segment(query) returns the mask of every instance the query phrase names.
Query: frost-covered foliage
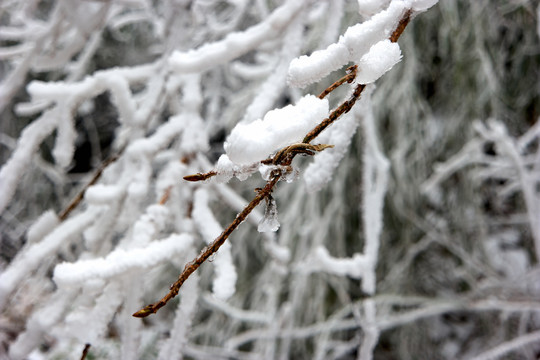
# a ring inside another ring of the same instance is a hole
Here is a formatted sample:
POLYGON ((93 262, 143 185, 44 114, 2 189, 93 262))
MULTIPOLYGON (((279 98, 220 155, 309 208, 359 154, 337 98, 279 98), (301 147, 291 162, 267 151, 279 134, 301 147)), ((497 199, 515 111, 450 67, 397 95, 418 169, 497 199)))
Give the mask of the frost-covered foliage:
POLYGON ((0 1, 0 359, 76 359, 89 342, 88 359, 374 359, 537 358, 540 352, 540 5, 516 0, 357 0, 210 1, 206 0, 123 1, 61 0, 0 1), (261 162, 283 147, 298 142, 351 92, 347 83, 322 100, 315 97, 354 63, 359 65, 356 81, 368 85, 353 108, 312 142, 335 145, 294 163, 292 169, 261 162), (183 285, 177 298, 144 321, 130 314, 163 296, 184 266, 221 233, 276 169, 284 174, 275 191, 183 285), (398 44, 386 40, 407 10, 414 14, 398 44), (181 177, 215 170, 214 178, 191 184, 181 177), (84 189, 80 203, 70 202, 84 189))

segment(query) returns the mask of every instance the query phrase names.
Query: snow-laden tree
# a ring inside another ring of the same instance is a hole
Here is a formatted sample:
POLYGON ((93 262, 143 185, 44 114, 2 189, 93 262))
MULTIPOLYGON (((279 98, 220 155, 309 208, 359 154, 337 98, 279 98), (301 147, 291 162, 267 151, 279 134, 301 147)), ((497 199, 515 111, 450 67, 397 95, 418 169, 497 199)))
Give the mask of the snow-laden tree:
POLYGON ((540 352, 540 86, 540 6, 531 1, 399 0, 284 0, 280 1, 140 0, 5 0, 0 3, 0 252, 0 359, 183 359, 372 359, 536 358, 540 352))

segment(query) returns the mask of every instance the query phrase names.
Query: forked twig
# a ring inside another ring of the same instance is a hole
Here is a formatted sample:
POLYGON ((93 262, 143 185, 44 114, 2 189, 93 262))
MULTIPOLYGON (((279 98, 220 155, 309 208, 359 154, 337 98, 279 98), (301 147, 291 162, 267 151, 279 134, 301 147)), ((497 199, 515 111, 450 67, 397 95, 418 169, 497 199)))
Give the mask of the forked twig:
MULTIPOLYGON (((186 264, 177 281, 170 287, 170 291, 158 302, 148 305, 133 314, 133 316, 143 318, 155 313, 169 301, 177 295, 181 286, 193 272, 213 254, 217 251, 230 235, 261 201, 271 195, 272 190, 283 174, 278 170, 273 173, 271 178, 263 189, 258 189, 256 196, 236 217, 228 227, 192 261, 186 264)), ((298 154, 306 154, 313 155, 315 151, 320 151, 333 146, 324 144, 316 145, 308 144, 343 114, 349 111, 354 105, 365 88, 365 84, 358 84, 355 88, 351 97, 331 112, 331 114, 305 136, 302 143, 288 146, 277 152, 273 159, 266 159, 260 163, 279 165, 290 165, 294 157, 298 154)), ((318 96, 322 99, 345 82, 352 83, 356 75, 356 65, 347 69, 349 73, 333 84, 318 96)), ((410 21, 411 12, 409 9, 404 15, 390 37, 391 42, 396 42, 410 21)), ((200 173, 183 178, 189 181, 197 181, 204 180, 217 174, 214 170, 205 174, 200 173)))
MULTIPOLYGON (((350 98, 333 111, 331 114, 312 130, 309 132, 303 140, 303 143, 309 143, 314 139, 325 129, 341 116, 345 113, 349 112, 359 98, 366 85, 364 84, 358 84, 354 90, 350 98)), ((411 10, 408 10, 400 20, 396 28, 389 38, 391 42, 397 42, 410 20, 411 10)), ((344 81, 352 82, 352 80, 342 80, 352 74, 349 74, 335 83, 341 82, 341 85, 344 81)), ((356 68, 350 71, 356 75, 356 68)), ((320 96, 325 95, 326 89, 320 96)), ((334 83, 330 86, 333 87, 334 83)))

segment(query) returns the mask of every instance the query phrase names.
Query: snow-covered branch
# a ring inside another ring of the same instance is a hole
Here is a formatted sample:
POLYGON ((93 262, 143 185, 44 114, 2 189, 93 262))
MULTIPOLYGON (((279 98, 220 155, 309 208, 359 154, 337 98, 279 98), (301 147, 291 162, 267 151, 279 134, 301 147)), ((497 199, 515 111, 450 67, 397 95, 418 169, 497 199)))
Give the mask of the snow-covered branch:
POLYGON ((539 136, 537 76, 539 45, 538 19, 540 8, 527 2, 437 0, 278 0, 198 0, 22 1, 0 1, 0 332, 0 358, 24 360, 82 358, 119 359, 237 358, 242 359, 370 359, 382 357, 494 358, 514 355, 532 358, 538 351, 539 308, 538 261, 540 257, 539 136), (479 333, 478 325, 493 324, 479 333))

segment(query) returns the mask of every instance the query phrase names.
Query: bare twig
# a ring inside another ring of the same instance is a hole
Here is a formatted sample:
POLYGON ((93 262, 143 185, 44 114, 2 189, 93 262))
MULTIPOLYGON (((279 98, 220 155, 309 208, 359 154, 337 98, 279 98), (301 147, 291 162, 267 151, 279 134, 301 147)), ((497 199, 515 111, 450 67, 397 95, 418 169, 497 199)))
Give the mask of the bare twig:
POLYGON ((342 85, 342 84, 346 82, 348 83, 352 83, 356 77, 357 73, 357 69, 358 67, 357 65, 353 65, 346 69, 347 73, 347 75, 346 75, 337 81, 335 82, 322 92, 318 97, 321 99, 325 98, 326 96, 338 87, 342 85))

